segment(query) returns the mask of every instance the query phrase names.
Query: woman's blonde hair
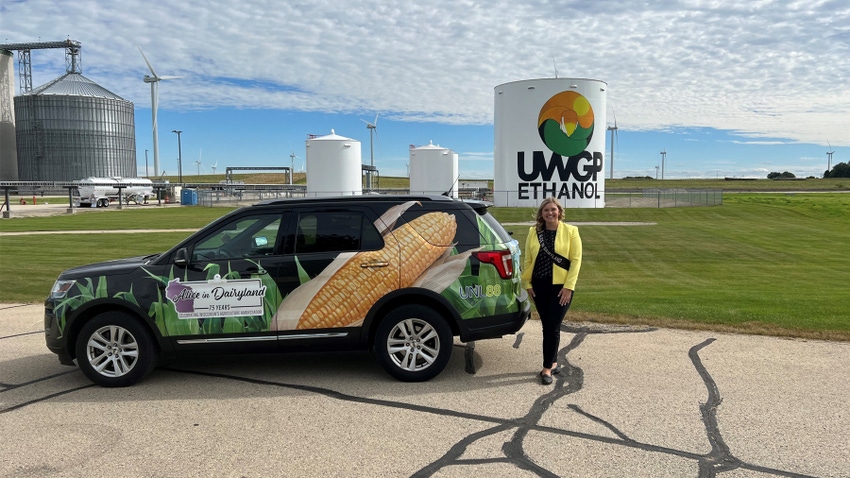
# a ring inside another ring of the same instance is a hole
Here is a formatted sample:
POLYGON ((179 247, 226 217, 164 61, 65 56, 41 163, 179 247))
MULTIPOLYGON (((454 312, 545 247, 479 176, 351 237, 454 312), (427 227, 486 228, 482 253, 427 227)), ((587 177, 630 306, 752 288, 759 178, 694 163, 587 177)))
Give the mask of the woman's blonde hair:
POLYGON ((559 211, 558 217, 559 221, 563 221, 564 217, 564 209, 558 199, 554 197, 550 197, 543 200, 540 205, 537 211, 536 216, 536 231, 542 231, 545 227, 545 221, 542 216, 542 211, 547 204, 552 203, 556 205, 559 211))

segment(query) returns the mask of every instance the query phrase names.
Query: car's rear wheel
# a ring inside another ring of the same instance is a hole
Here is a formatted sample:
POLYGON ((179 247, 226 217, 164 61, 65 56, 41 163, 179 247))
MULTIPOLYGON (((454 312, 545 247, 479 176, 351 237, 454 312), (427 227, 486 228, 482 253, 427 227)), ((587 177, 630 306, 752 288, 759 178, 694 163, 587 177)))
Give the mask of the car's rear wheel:
POLYGON ((438 375, 446 366, 450 358, 453 346, 451 329, 442 316, 431 308, 420 305, 405 305, 394 310, 387 315, 378 327, 375 348, 379 361, 387 372, 398 380, 409 382, 426 381, 438 375))
POLYGON ((157 361, 157 348, 151 334, 136 318, 125 312, 116 311, 99 314, 83 326, 76 342, 76 356, 79 367, 90 380, 99 385, 107 387, 120 387, 132 385, 142 379, 152 371, 157 361))

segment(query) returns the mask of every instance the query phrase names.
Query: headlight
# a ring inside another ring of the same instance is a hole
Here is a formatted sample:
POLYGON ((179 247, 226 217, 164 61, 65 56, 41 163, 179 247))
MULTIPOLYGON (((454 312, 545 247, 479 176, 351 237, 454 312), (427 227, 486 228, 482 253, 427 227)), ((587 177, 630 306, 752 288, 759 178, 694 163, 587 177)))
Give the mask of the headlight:
POLYGON ((50 299, 62 299, 66 296, 69 289, 75 284, 75 280, 57 280, 54 284, 50 294, 50 299))

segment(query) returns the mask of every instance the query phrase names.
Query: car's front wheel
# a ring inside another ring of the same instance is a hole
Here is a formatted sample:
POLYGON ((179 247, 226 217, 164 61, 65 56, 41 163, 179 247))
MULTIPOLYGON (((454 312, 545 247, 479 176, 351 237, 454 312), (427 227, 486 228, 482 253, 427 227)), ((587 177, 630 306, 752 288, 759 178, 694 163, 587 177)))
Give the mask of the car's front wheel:
POLYGON ((379 361, 387 372, 398 380, 409 382, 426 381, 438 375, 446 366, 450 358, 453 344, 451 329, 442 316, 431 308, 420 305, 405 305, 394 310, 386 316, 379 326, 376 337, 375 348, 379 361))
POLYGON ((122 387, 131 385, 142 379, 152 371, 157 361, 157 348, 150 332, 135 318, 128 313, 115 311, 99 314, 83 326, 76 342, 76 356, 79 367, 92 382, 105 387, 122 387))

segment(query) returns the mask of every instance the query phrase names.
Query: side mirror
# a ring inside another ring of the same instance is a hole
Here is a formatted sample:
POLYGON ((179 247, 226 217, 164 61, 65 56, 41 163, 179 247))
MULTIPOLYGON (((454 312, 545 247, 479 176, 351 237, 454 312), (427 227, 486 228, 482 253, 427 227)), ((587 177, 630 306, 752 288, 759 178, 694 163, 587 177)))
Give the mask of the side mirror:
POLYGON ((174 264, 181 267, 185 267, 188 263, 188 253, 186 248, 181 248, 176 251, 174 260, 174 264))
POLYGON ((265 236, 254 237, 254 248, 257 249, 268 246, 268 240, 265 236))

